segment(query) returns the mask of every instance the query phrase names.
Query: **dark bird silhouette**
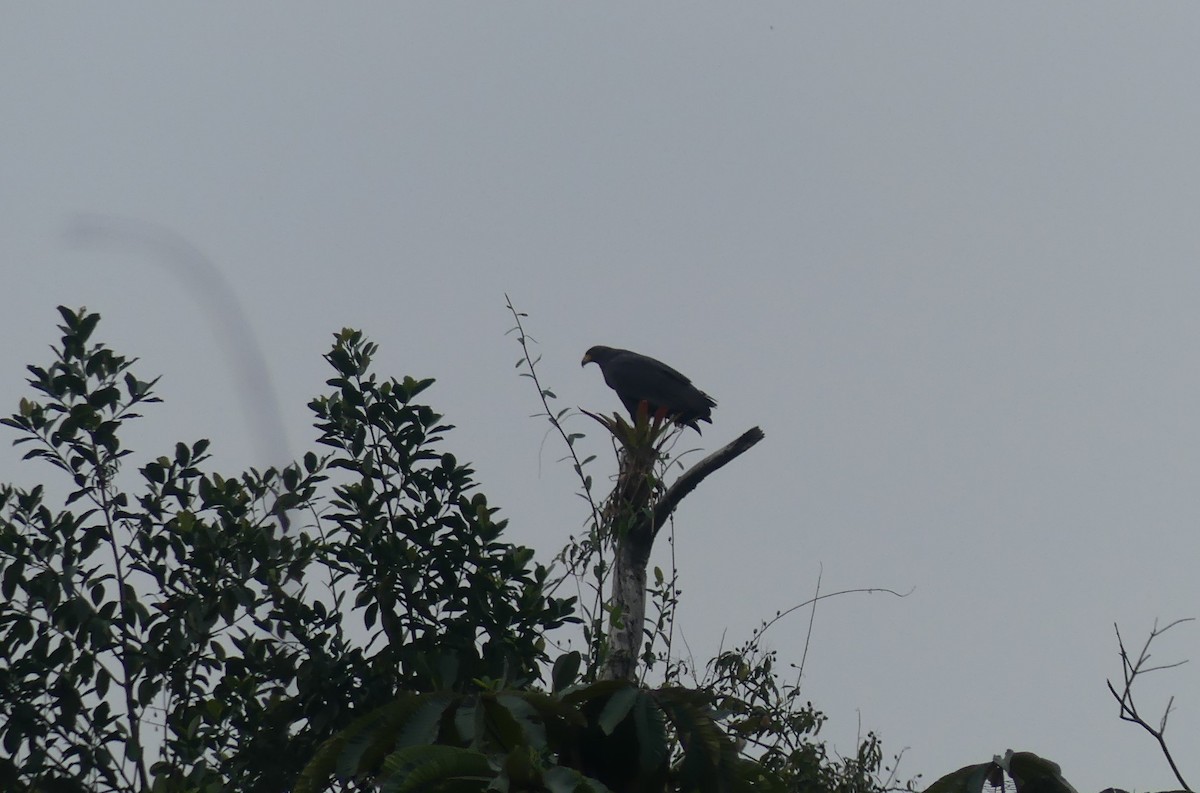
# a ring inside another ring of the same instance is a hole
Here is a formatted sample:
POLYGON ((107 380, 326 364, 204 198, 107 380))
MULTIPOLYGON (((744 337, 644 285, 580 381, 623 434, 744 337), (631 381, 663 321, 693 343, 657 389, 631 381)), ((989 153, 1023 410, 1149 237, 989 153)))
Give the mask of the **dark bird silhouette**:
POLYGON ((711 409, 717 405, 713 398, 693 386, 689 378, 660 361, 631 351, 603 346, 593 346, 584 355, 580 366, 593 362, 599 366, 606 382, 616 393, 635 421, 640 403, 646 402, 648 415, 653 417, 661 413, 681 426, 688 426, 700 432, 698 421, 711 422, 711 409))

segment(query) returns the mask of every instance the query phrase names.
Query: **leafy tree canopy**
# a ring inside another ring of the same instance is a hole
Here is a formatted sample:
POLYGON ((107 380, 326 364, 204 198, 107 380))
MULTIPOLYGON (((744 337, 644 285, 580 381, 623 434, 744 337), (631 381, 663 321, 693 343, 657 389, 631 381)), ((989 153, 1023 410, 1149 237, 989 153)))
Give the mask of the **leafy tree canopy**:
POLYGON ((49 505, 45 487, 0 490, 0 789, 110 790, 283 790, 322 743, 367 707, 388 702, 403 691, 463 691, 486 679, 519 686, 535 681, 546 658, 546 633, 573 619, 571 600, 545 595, 546 568, 534 563, 532 550, 502 541, 505 524, 475 487, 472 470, 440 447, 451 426, 419 399, 432 380, 380 379, 370 369, 376 347, 356 331, 343 330, 325 358, 333 369, 328 392, 310 403, 324 451, 283 469, 224 476, 206 468, 208 440, 180 444, 130 471, 131 451, 120 444, 121 428, 153 401, 155 382, 137 378, 132 360, 92 341, 99 315, 60 307, 62 339, 49 366, 28 368, 36 399, 23 399, 16 414, 4 420, 29 459, 45 461, 67 475, 71 489, 62 507, 49 505))
MULTIPOLYGON (((29 366, 32 394, 4 421, 29 460, 50 464, 66 478, 58 504, 51 488, 0 486, 0 787, 20 791, 257 791, 345 789, 432 790, 754 790, 881 791, 893 782, 879 777, 883 755, 873 734, 848 758, 837 758, 816 736, 825 717, 777 674, 775 654, 761 651, 756 638, 718 657, 690 687, 668 648, 676 579, 656 569, 650 592, 658 611, 636 660, 645 670, 664 663, 665 683, 653 689, 630 679, 601 680, 612 632, 629 629, 620 610, 555 596, 549 569, 535 562, 532 550, 503 541, 505 523, 475 486, 472 470, 444 448, 451 425, 420 399, 433 381, 378 377, 370 367, 377 347, 356 330, 342 330, 325 358, 332 370, 327 392, 311 402, 319 448, 286 468, 221 475, 208 467, 208 441, 181 442, 139 463, 120 441, 123 427, 157 399, 154 380, 140 380, 132 360, 92 340, 99 315, 60 307, 62 336, 49 366, 29 366), (583 620, 584 651, 556 651, 555 631, 583 620)), ((621 530, 603 523, 621 511, 591 500, 591 479, 570 451, 592 509, 591 530, 558 557, 577 577, 596 576, 598 598, 621 530)), ((652 446, 642 486, 624 481, 650 500, 661 491, 661 434, 641 423, 623 428, 624 455, 644 437, 652 446)), ((562 433, 569 448, 583 435, 562 433)))

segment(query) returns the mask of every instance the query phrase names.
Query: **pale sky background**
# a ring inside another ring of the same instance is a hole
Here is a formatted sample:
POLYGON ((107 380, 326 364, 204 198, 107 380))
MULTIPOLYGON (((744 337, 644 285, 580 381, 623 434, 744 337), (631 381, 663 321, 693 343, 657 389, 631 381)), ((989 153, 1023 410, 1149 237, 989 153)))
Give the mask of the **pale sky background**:
MULTIPOLYGON (((1012 748, 1051 757, 1080 791, 1177 787, 1149 736, 1120 721, 1103 681, 1120 675, 1112 623, 1139 641, 1155 620, 1197 615, 1200 502, 1200 5, 1189 3, 765 3, 55 4, 0 4, 0 404, 8 413, 26 391, 23 365, 48 362, 59 302, 101 311, 100 337, 141 361, 165 400, 130 438, 144 461, 187 439, 211 437, 223 471, 278 462, 238 390, 230 354, 193 282, 174 273, 158 248, 69 241, 71 217, 91 212, 160 225, 185 237, 224 272, 268 360, 291 450, 313 448, 307 401, 322 389, 330 334, 349 324, 381 344, 378 372, 438 378, 428 399, 457 426, 447 446, 476 465, 482 488, 512 522, 509 537, 551 557, 586 518, 558 445, 544 440, 534 392, 517 374, 504 292, 529 314, 545 377, 566 405, 618 410, 597 369, 577 365, 590 344, 630 347, 679 367, 721 403, 700 443, 710 451, 758 423, 767 440, 691 494, 678 513, 678 557, 685 593, 679 624, 698 658, 745 638, 759 621, 810 596, 822 569, 824 590, 874 586, 916 590, 907 599, 859 595, 826 601, 817 611, 804 691, 832 720, 822 734, 849 753, 859 728, 878 730, 889 755, 906 748, 900 775, 937 776, 1012 748)), ((1193 786, 1200 781, 1198 668, 1190 664, 1149 681, 1142 704, 1155 715, 1173 691, 1177 705, 1168 733, 1193 786)), ((1200 627, 1190 623, 1159 640, 1157 660, 1200 659, 1200 627)), ((807 621, 798 614, 768 634, 783 659, 799 660, 807 621)), ((0 450, 0 480, 30 483, 43 473, 0 450)), ((594 453, 608 449, 582 419, 594 453)))

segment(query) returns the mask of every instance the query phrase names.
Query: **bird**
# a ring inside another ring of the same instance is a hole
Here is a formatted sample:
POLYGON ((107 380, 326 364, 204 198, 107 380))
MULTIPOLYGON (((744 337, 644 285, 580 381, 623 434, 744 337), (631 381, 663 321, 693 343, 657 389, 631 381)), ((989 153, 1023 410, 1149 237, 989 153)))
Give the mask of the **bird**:
POLYGON ((679 426, 688 426, 700 433, 699 420, 712 424, 711 411, 717 401, 691 384, 690 379, 671 367, 653 358, 631 351, 602 345, 591 347, 583 356, 581 367, 594 362, 599 366, 605 381, 616 393, 635 421, 640 403, 646 402, 648 415, 653 417, 661 413, 670 418, 679 426))

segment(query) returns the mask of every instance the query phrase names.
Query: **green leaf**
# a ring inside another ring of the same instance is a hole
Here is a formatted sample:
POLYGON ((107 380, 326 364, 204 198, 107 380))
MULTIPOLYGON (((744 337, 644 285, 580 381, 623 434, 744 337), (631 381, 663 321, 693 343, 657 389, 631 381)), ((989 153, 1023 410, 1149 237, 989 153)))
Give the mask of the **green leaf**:
POLYGON ((992 762, 965 766, 940 778, 928 787, 923 793, 981 793, 985 783, 991 774, 1001 769, 992 762))
MULTIPOLYGON (((85 315, 76 328, 76 334, 81 342, 86 342, 94 330, 100 319, 100 315, 96 313, 85 315)), ((85 309, 81 309, 79 314, 82 314, 85 309)))
POLYGON ((166 481, 166 474, 165 467, 160 463, 156 462, 152 462, 145 465, 141 471, 144 477, 149 481, 160 485, 166 481))
POLYGON ((496 698, 497 703, 504 708, 519 727, 521 733, 516 743, 539 751, 546 748, 546 728, 542 714, 526 697, 511 693, 499 693, 496 698))
POLYGON ((568 686, 573 685, 579 677, 579 668, 583 662, 583 655, 577 651, 566 652, 555 659, 553 668, 550 674, 551 685, 554 691, 561 691, 568 686))
POLYGON ((632 712, 637 735, 638 759, 639 768, 644 775, 664 767, 669 758, 670 750, 663 714, 647 691, 641 693, 632 712))
POLYGON ((484 790, 495 774, 486 756, 473 750, 457 747, 437 745, 406 747, 392 753, 384 761, 382 775, 385 781, 380 790, 389 793, 408 793, 412 791, 433 791, 484 790))
POLYGON ((598 723, 602 731, 607 735, 611 735, 619 723, 624 720, 637 701, 641 691, 636 687, 629 684, 625 687, 615 692, 607 701, 598 719, 598 723))
POLYGON ((477 733, 474 746, 507 752, 523 742, 523 730, 511 711, 491 695, 482 695, 477 707, 482 709, 487 732, 483 737, 477 733), (481 737, 484 742, 480 743, 481 737))
POLYGON ((1018 783, 1019 790, 1035 790, 1039 793, 1076 793, 1075 789, 1062 777, 1060 765, 1030 752, 1017 752, 1007 756, 1008 772, 1018 783))

